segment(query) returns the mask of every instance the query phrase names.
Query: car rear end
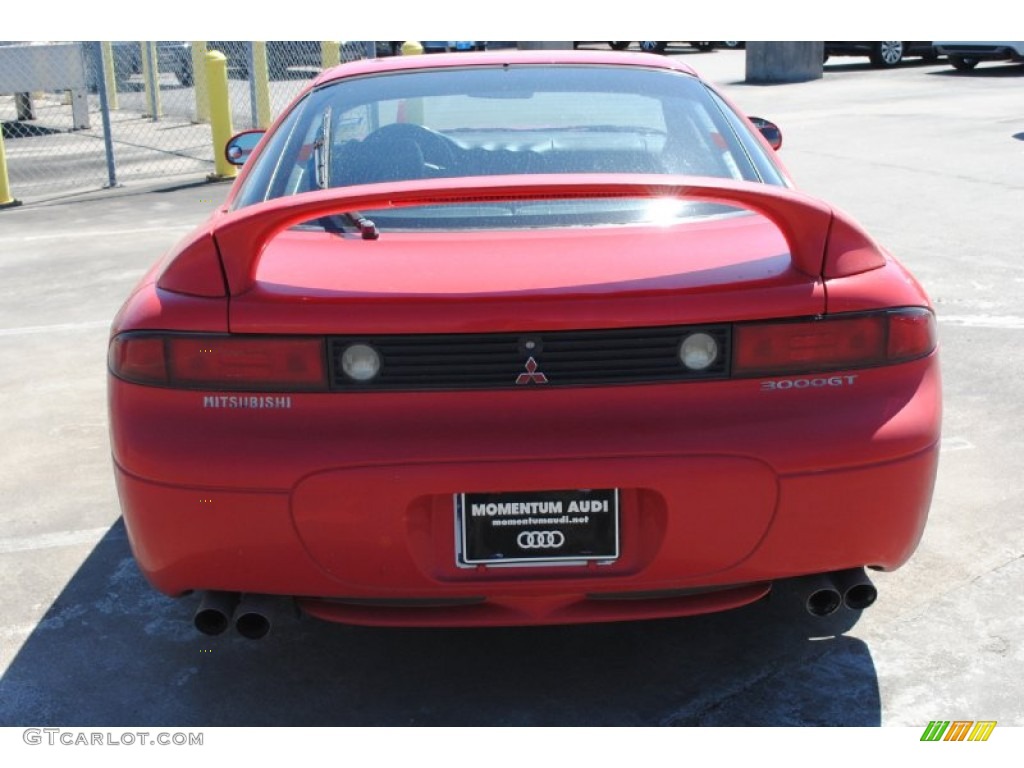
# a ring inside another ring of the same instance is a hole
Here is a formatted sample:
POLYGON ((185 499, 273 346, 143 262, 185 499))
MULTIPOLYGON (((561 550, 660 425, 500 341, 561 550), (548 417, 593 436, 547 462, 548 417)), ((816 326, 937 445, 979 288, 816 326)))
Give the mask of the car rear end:
POLYGON ((841 213, 778 184, 715 178, 579 173, 423 180, 327 189, 224 209, 149 275, 115 320, 109 357, 111 430, 117 482, 132 547, 146 577, 167 594, 201 591, 292 596, 313 616, 359 624, 456 626, 566 623, 677 616, 727 609, 758 600, 780 579, 901 566, 917 546, 926 518, 937 462, 940 390, 934 319, 926 295, 909 274, 841 213), (490 223, 496 206, 511 206, 528 222, 534 207, 546 216, 642 206, 651 215, 627 225, 507 228, 490 223), (302 225, 348 212, 376 218, 375 236, 302 225), (404 213, 463 216, 460 226, 386 227, 404 213))

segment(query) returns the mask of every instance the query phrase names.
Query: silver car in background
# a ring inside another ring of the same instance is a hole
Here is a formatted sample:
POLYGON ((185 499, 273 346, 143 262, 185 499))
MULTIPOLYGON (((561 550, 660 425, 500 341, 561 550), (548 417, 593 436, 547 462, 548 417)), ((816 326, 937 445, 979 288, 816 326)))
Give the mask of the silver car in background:
POLYGON ((982 61, 1001 61, 1024 62, 1024 42, 988 42, 935 41, 934 45, 939 54, 947 56, 950 63, 954 68, 960 71, 971 71, 982 61))

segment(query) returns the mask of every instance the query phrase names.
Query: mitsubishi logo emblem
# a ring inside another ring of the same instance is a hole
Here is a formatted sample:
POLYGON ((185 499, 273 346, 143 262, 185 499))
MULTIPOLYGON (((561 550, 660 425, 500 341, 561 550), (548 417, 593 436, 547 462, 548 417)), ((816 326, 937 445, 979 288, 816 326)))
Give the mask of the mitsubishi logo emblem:
POLYGON ((548 380, 544 373, 538 372, 538 364, 532 356, 525 362, 525 372, 518 375, 516 382, 517 385, 523 385, 532 383, 543 384, 547 384, 548 380))

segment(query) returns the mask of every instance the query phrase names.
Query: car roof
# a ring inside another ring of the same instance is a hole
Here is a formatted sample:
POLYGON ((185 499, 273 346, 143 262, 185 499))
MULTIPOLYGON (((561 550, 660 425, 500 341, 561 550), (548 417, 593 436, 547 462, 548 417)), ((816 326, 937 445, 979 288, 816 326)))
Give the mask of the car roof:
POLYGON ((313 87, 348 77, 389 72, 509 64, 561 65, 570 64, 580 65, 627 66, 662 69, 699 77, 691 67, 674 59, 656 54, 607 51, 547 50, 502 50, 487 52, 470 52, 412 55, 360 60, 343 64, 323 72, 311 83, 313 87))

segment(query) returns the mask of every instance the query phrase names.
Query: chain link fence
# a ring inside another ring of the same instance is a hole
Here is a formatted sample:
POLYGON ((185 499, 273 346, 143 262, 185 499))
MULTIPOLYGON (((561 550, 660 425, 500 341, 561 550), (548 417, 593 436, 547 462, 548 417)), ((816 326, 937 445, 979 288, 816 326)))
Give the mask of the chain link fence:
POLYGON ((299 41, 245 42, 120 41, 97 43, 0 43, 0 119, 3 140, 0 144, 0 167, 6 159, 10 194, 23 201, 43 200, 109 186, 181 177, 203 178, 214 170, 214 160, 205 77, 205 51, 222 51, 228 62, 230 112, 234 131, 266 126, 288 105, 312 76, 340 62, 396 53, 395 44, 366 41, 322 42, 299 41))

